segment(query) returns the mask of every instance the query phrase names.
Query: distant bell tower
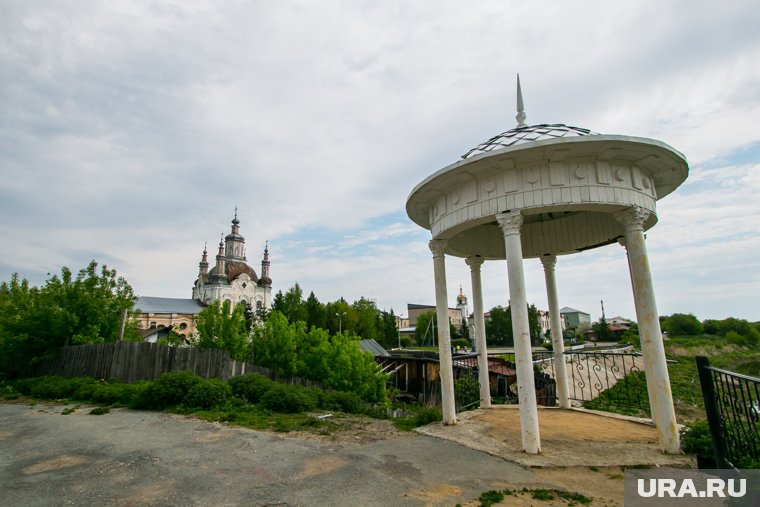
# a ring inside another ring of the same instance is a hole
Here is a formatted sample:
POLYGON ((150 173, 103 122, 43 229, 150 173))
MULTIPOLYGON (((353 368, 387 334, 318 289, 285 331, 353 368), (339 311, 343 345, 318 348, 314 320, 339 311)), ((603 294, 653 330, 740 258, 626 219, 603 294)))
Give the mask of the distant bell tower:
POLYGON ((468 301, 466 296, 464 295, 462 286, 460 284, 460 289, 459 293, 457 297, 457 309, 459 310, 461 317, 461 323, 464 327, 467 325, 468 315, 469 315, 468 308, 468 301))

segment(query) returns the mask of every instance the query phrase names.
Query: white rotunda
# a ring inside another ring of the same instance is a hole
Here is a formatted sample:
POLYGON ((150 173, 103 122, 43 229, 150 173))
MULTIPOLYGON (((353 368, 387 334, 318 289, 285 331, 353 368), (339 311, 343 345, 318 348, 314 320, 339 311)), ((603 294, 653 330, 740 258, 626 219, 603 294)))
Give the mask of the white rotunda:
POLYGON ((506 260, 514 337, 523 450, 530 453, 540 453, 540 438, 536 405, 523 266, 523 259, 539 258, 545 271, 560 407, 569 408, 558 297, 554 273, 557 257, 618 242, 626 248, 640 333, 652 415, 664 452, 679 453, 679 442, 665 356, 646 248, 644 232, 657 223, 656 201, 674 191, 688 176, 688 165, 684 155, 658 140, 620 135, 597 134, 589 130, 560 124, 526 125, 519 76, 517 82, 517 126, 482 143, 465 154, 460 160, 430 175, 413 189, 405 204, 408 216, 417 224, 431 231, 430 249, 433 253, 441 371, 443 418, 445 424, 456 424, 450 341, 447 322, 445 255, 464 258, 471 271, 475 337, 479 354, 481 408, 490 406, 480 270, 484 260, 506 260))

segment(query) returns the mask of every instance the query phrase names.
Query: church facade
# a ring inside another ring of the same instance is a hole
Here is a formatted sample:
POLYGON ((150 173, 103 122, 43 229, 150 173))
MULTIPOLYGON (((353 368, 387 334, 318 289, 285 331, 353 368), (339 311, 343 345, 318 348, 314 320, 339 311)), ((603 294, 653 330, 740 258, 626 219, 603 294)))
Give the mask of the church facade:
POLYGON ((136 319, 143 333, 145 340, 152 343, 172 330, 188 341, 194 332, 194 317, 205 307, 217 301, 230 303, 232 307, 241 303, 249 306, 254 313, 270 308, 272 300, 272 281, 270 277, 270 266, 268 244, 264 247, 260 275, 247 263, 244 237, 240 233, 240 228, 236 210, 232 223, 231 232, 220 240, 218 251, 212 267, 209 262, 207 248, 204 247, 197 277, 193 285, 191 298, 138 297, 136 308, 139 312, 136 319))
POLYGON ((229 301, 232 307, 242 302, 257 311, 268 308, 271 304, 272 281, 270 277, 270 268, 268 243, 265 247, 261 264, 260 277, 247 262, 244 237, 240 234, 239 221, 236 214, 232 222, 231 232, 220 241, 214 266, 209 270, 208 253, 205 246, 199 266, 199 273, 193 287, 192 297, 204 304, 208 305, 215 301, 229 301))

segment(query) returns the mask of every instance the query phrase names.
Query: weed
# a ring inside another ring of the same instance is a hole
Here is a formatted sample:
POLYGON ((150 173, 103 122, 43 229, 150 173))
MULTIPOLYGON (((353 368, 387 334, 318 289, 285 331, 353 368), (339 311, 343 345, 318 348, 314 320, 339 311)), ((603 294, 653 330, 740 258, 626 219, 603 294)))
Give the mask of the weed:
POLYGON ((489 507, 500 502, 505 498, 503 492, 495 490, 490 490, 481 494, 479 498, 480 507, 489 507))
POLYGON ((106 407, 96 407, 89 411, 90 416, 91 415, 102 415, 106 414, 110 412, 110 408, 106 407))
POLYGON ((80 406, 78 405, 74 405, 76 406, 69 407, 62 410, 61 415, 69 415, 75 412, 80 406))

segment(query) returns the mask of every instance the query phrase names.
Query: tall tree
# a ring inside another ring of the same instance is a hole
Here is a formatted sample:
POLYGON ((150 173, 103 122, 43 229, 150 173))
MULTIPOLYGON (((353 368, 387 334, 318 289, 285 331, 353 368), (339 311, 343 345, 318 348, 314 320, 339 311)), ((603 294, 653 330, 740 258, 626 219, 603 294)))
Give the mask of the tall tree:
MULTIPOLYGON (((135 300, 134 292, 126 280, 104 265, 99 270, 97 262, 93 261, 74 276, 67 266, 61 269, 60 275, 51 275, 42 288, 31 287, 15 273, 10 282, 0 283, 0 369, 7 371, 21 371, 27 366, 53 356, 58 347, 69 344, 109 342, 117 339, 123 310, 128 313, 133 309, 135 300)), ((141 338, 136 326, 133 322, 125 327, 125 340, 137 340, 141 338)))
MULTIPOLYGON (((501 307, 495 307, 491 309, 489 319, 486 323, 486 337, 489 344, 509 347, 514 346, 514 340, 512 326, 511 308, 509 306, 505 308, 501 307)), ((533 305, 528 305, 528 319, 530 340, 532 345, 537 345, 542 342, 541 333, 540 321, 537 308, 533 305)))
POLYGON ((307 324, 310 330, 311 329, 317 328, 324 329, 327 323, 325 306, 318 300, 313 291, 311 291, 310 294, 305 303, 307 318, 307 324))
POLYGON ((229 351, 232 358, 243 361, 249 359, 248 338, 248 328, 245 316, 245 305, 239 304, 232 308, 229 300, 222 303, 216 301, 202 310, 195 318, 195 332, 193 338, 193 345, 202 348, 221 348, 229 351))
POLYGON ((609 325, 604 316, 603 315, 600 319, 592 324, 592 330, 596 333, 598 341, 614 341, 614 336, 609 325))

